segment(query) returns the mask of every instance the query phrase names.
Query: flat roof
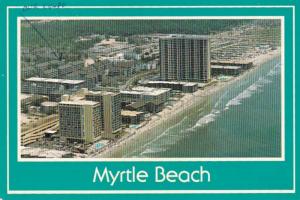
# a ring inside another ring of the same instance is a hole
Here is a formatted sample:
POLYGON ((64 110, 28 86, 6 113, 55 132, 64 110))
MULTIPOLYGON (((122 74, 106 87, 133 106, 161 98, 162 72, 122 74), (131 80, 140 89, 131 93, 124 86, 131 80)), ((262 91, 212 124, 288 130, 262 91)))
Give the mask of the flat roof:
POLYGON ((175 81, 149 81, 146 83, 154 84, 158 83, 167 84, 171 84, 178 85, 178 84, 186 86, 197 86, 198 84, 199 83, 191 82, 175 81))
POLYGON ((85 95, 106 95, 115 96, 119 94, 117 92, 103 91, 90 91, 85 95))
POLYGON ((44 106, 58 106, 58 103, 57 102, 45 101, 46 102, 42 102, 41 105, 44 106))
POLYGON ((101 103, 93 101, 82 100, 78 100, 76 101, 62 101, 58 104, 62 105, 60 104, 71 105, 92 105, 90 106, 96 105, 101 103))
POLYGON ((226 66, 216 65, 212 65, 211 68, 218 69, 241 69, 241 66, 226 66))
POLYGON ((252 61, 242 60, 237 61, 235 60, 211 60, 211 63, 221 64, 220 63, 230 64, 245 65, 254 63, 252 61))
POLYGON ((126 116, 132 116, 133 117, 139 115, 139 114, 143 114, 143 112, 133 111, 125 110, 121 110, 121 115, 126 116))
POLYGON ((78 84, 86 82, 83 80, 76 80, 60 79, 46 78, 36 77, 32 77, 24 80, 27 80, 25 81, 41 82, 55 83, 68 84, 78 84))
POLYGON ((171 89, 169 88, 159 88, 145 87, 140 86, 132 88, 132 90, 124 90, 119 92, 122 94, 129 94, 146 95, 150 95, 155 96, 165 93, 169 91, 171 91, 171 89))
POLYGON ((210 38, 209 35, 200 35, 184 34, 169 34, 171 35, 163 36, 159 39, 179 39, 177 38, 182 39, 208 39, 210 38))

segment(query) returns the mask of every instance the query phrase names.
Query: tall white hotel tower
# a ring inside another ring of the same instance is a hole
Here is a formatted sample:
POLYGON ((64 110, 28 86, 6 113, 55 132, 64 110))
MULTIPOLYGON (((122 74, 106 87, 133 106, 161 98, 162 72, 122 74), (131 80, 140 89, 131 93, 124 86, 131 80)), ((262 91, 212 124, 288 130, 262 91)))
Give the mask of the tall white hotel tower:
POLYGON ((203 82, 209 82, 211 77, 210 66, 210 41, 208 36, 194 35, 170 35, 172 36, 164 37, 160 38, 159 42, 160 54, 160 74, 161 80, 168 81, 176 80, 180 81, 203 82))

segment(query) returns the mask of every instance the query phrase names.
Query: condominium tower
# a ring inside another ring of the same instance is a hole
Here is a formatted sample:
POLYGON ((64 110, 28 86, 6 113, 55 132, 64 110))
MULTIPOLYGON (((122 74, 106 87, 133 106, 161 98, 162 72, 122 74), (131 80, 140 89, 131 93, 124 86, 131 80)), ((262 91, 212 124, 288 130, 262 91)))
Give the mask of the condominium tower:
POLYGON ((172 36, 164 37, 160 38, 159 42, 160 56, 160 74, 161 80, 168 81, 175 80, 180 81, 203 82, 210 82, 210 42, 208 36, 192 35, 170 35, 172 36))

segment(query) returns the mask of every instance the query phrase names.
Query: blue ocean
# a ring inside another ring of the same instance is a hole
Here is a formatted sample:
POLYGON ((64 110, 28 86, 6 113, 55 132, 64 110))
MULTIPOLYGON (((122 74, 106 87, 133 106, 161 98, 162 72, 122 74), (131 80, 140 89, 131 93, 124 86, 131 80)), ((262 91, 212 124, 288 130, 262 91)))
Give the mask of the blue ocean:
POLYGON ((280 58, 275 58, 248 72, 242 79, 238 80, 212 95, 207 97, 201 104, 186 112, 173 124, 167 124, 163 127, 151 131, 155 134, 150 134, 135 142, 132 147, 123 151, 121 157, 162 158, 176 158, 180 157, 185 158, 191 157, 195 158, 216 157, 281 157, 281 71, 280 58))

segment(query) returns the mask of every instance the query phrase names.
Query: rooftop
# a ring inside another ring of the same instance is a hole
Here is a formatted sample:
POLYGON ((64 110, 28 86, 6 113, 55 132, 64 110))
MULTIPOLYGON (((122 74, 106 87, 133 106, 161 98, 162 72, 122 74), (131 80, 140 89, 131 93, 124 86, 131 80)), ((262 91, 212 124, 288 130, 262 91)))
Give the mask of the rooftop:
POLYGON ((42 102, 41 105, 44 106, 58 106, 58 103, 57 102, 45 101, 46 102, 42 102))
POLYGON ((78 84, 86 82, 83 80, 76 80, 60 79, 46 78, 36 77, 33 77, 26 79, 26 81, 41 82, 55 83, 66 84, 78 84))
POLYGON ((230 64, 243 65, 253 64, 252 62, 247 60, 248 59, 244 60, 240 60, 238 61, 231 59, 233 60, 211 60, 211 64, 212 63, 218 64, 217 65, 221 63, 224 64, 222 63, 226 64, 230 64))
POLYGON ((115 92, 105 91, 90 91, 86 94, 89 95, 106 95, 115 96, 119 94, 115 92))
POLYGON ((171 84, 178 85, 178 84, 186 86, 196 86, 199 84, 194 82, 190 82, 174 81, 150 81, 147 83, 152 84, 160 83, 165 84, 171 84))
POLYGON ((241 67, 239 66, 226 66, 216 65, 212 65, 211 68, 218 69, 241 69, 241 67))
POLYGON ((146 95, 150 95, 155 96, 160 95, 166 92, 171 91, 171 89, 169 88, 159 88, 145 87, 140 86, 132 88, 132 90, 127 90, 119 91, 123 94, 129 94, 146 95))
POLYGON ((160 39, 209 39, 209 35, 198 35, 182 34, 172 34, 170 35, 161 37, 160 39))
POLYGON ((126 116, 132 116, 132 117, 136 116, 140 114, 143 114, 143 112, 132 111, 126 110, 121 110, 121 115, 126 116))
POLYGON ((62 101, 58 104, 63 105, 61 104, 68 105, 81 105, 79 106, 87 105, 91 105, 91 106, 99 104, 99 102, 91 101, 82 100, 78 100, 76 101, 62 101))

